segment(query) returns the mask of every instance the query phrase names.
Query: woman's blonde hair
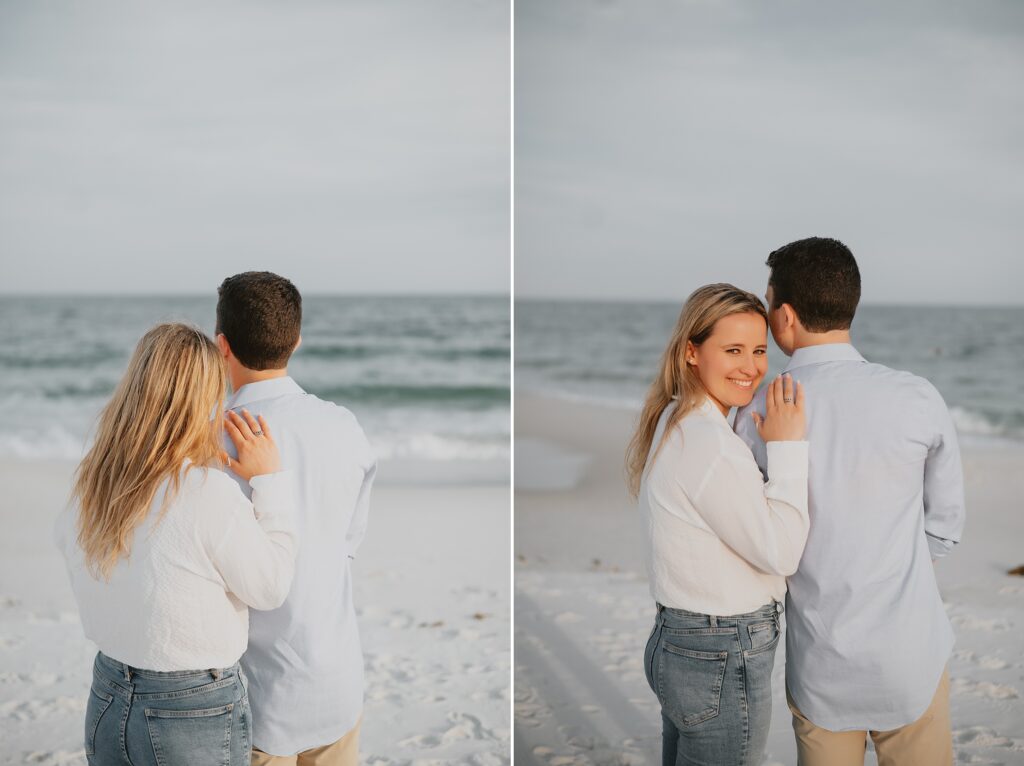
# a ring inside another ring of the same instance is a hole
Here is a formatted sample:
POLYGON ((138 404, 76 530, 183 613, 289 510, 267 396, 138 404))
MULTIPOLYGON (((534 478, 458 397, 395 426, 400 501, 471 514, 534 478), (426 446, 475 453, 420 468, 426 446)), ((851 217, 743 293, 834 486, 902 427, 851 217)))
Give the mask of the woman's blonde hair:
POLYGON ((178 491, 186 458, 199 467, 218 463, 221 457, 222 420, 226 375, 224 362, 215 344, 199 330, 184 324, 169 323, 155 326, 139 341, 124 376, 100 416, 95 442, 77 469, 72 495, 78 502, 78 542, 84 553, 87 567, 94 576, 108 579, 119 559, 129 555, 134 529, 145 519, 158 488, 169 479, 160 514, 178 491))
POLYGON ((633 498, 639 494, 641 480, 647 463, 652 462, 673 429, 684 417, 701 403, 707 395, 696 370, 686 363, 685 354, 688 341, 698 347, 712 334, 715 324, 723 317, 739 313, 755 313, 767 320, 765 308, 757 296, 726 283, 718 283, 701 287, 690 295, 682 309, 669 343, 663 355, 659 373, 650 387, 641 412, 637 428, 629 444, 626 455, 627 486, 633 498), (664 429, 660 443, 652 450, 652 443, 661 414, 674 399, 677 403, 664 429))

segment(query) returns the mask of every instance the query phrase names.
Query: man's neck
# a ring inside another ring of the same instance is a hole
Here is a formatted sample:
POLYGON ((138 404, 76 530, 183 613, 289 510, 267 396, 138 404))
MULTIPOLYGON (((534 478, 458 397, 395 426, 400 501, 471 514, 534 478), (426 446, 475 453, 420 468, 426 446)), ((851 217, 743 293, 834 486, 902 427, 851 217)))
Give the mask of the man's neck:
POLYGON ((284 377, 288 375, 287 367, 279 369, 259 370, 254 370, 246 368, 232 359, 228 366, 229 375, 232 391, 236 392, 242 387, 248 384, 272 379, 284 377))
POLYGON ((840 344, 838 343, 851 344, 851 339, 849 330, 837 330, 821 333, 816 333, 804 331, 798 331, 794 339, 793 351, 797 350, 801 348, 829 344, 840 344))

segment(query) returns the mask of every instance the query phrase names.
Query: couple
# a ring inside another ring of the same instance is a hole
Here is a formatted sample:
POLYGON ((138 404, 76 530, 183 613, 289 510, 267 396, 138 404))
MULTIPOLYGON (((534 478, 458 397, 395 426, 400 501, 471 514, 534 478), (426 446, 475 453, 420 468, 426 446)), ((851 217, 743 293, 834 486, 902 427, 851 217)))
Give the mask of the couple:
POLYGON ((300 342, 301 296, 289 280, 267 272, 247 272, 226 279, 219 288, 215 341, 186 324, 159 324, 143 336, 114 395, 101 414, 95 441, 77 471, 71 507, 56 521, 56 541, 65 556, 85 633, 99 647, 86 711, 85 748, 88 764, 145 766, 356 765, 362 707, 363 665, 351 588, 350 562, 364 534, 376 458, 351 412, 306 393, 286 374, 289 358, 300 342), (234 393, 224 405, 226 382, 234 393))
POLYGON ((703 287, 688 298, 647 399, 628 454, 628 474, 645 522, 648 572, 658 615, 644 655, 646 676, 662 707, 664 764, 756 765, 762 762, 771 716, 771 675, 785 598, 787 617, 786 684, 800 766, 863 766, 868 734, 872 737, 880 766, 953 764, 947 663, 954 640, 931 566, 960 540, 964 521, 963 480, 955 430, 946 406, 933 386, 919 377, 867 362, 850 343, 849 331, 860 296, 860 275, 851 251, 835 239, 811 238, 785 245, 768 256, 767 313, 757 297, 725 283, 703 287), (767 369, 767 329, 790 359, 784 374, 754 395, 767 369), (735 433, 725 417, 736 406, 735 433))

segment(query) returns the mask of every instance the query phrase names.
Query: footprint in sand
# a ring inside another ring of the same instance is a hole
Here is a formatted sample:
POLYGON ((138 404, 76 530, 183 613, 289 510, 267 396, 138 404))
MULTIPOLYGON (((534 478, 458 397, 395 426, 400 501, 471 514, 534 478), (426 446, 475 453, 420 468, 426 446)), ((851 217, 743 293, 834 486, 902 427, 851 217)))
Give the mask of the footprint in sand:
POLYGON ((475 766, 503 766, 509 763, 509 758, 492 753, 480 753, 472 755, 469 759, 469 763, 475 766))
POLYGON ((588 762, 580 756, 561 754, 557 753, 551 748, 543 746, 533 747, 532 754, 549 766, 582 766, 588 762))
POLYGON ((1013 699, 1020 697, 1018 692, 1014 687, 982 681, 980 682, 961 677, 953 679, 951 685, 951 694, 956 696, 961 695, 968 695, 1000 700, 1013 699))
POLYGON ((497 738, 493 731, 484 727, 479 719, 474 716, 464 713, 450 712, 447 717, 450 727, 441 735, 442 743, 447 744, 462 740, 496 740, 497 738))
POLYGON ((514 692, 514 716, 516 726, 532 728, 540 727, 552 717, 552 711, 543 701, 533 688, 517 682, 514 692))
POLYGON ((455 597, 468 599, 481 598, 491 602, 496 600, 501 596, 497 590, 484 588, 475 586, 464 586, 451 589, 450 592, 455 597))
POLYGON ((1012 628, 1013 624, 1006 620, 997 618, 989 619, 985 619, 969 616, 956 616, 951 618, 951 622, 958 627, 967 630, 973 630, 989 632, 998 632, 1008 630, 1012 628))
POLYGON ((18 721, 30 721, 56 715, 79 714, 84 713, 87 700, 79 697, 59 697, 51 699, 23 702, 13 701, 0 706, 0 716, 18 721))
POLYGON ((958 660, 969 662, 977 665, 983 669, 990 670, 999 670, 1011 667, 1009 663, 997 657, 991 656, 978 656, 975 652, 968 650, 959 650, 954 652, 953 657, 958 660))
POLYGON ((397 743, 400 747, 420 749, 428 749, 436 747, 440 744, 440 738, 433 735, 415 735, 401 740, 397 743))
POLYGON ((48 673, 38 673, 34 672, 26 673, 0 672, 0 684, 8 684, 21 683, 30 684, 34 686, 48 686, 53 685, 63 680, 63 677, 56 674, 48 673))
POLYGON ((953 737, 955 745, 983 748, 1001 748, 1024 753, 1024 740, 1015 739, 1001 735, 991 728, 982 726, 976 726, 954 730, 953 737))
POLYGON ((40 764, 40 766, 85 766, 86 760, 84 750, 72 751, 65 751, 61 750, 52 752, 46 751, 39 751, 26 754, 24 758, 24 763, 35 764, 40 764))

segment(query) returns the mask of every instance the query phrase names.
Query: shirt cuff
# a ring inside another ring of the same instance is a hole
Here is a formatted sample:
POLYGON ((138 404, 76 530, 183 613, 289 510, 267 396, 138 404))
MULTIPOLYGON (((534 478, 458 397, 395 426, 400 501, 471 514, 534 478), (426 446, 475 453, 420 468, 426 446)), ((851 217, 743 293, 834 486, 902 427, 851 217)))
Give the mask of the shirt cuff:
POLYGON ((280 470, 273 473, 254 476, 250 478, 249 484, 252 489, 252 503, 256 517, 261 518, 269 513, 290 513, 295 507, 293 485, 293 472, 289 470, 280 470))
POLYGON ((770 480, 793 478, 806 480, 808 473, 809 445, 808 441, 770 441, 766 443, 767 449, 767 473, 770 480))
POLYGON ((951 552, 952 548, 957 544, 957 541, 949 540, 944 538, 938 537, 926 532, 926 537, 931 557, 934 560, 944 557, 951 552))

